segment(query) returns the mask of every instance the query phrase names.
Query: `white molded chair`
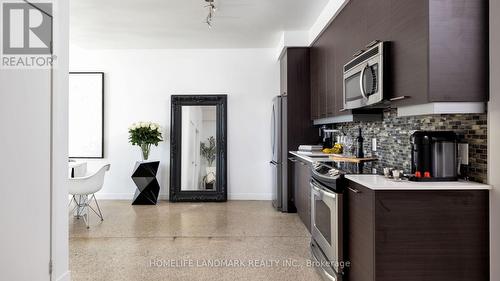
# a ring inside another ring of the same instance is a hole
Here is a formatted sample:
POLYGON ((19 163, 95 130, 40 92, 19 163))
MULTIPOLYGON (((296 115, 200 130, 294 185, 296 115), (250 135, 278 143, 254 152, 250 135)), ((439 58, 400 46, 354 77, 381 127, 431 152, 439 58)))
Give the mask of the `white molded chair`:
POLYGON ((104 181, 105 172, 110 170, 110 164, 106 164, 99 169, 93 174, 82 177, 69 178, 69 184, 68 189, 69 193, 72 197, 69 206, 74 202, 75 206, 72 211, 76 213, 77 218, 83 217, 85 221, 87 228, 89 228, 89 211, 92 210, 103 222, 103 217, 97 201, 95 197, 95 193, 102 189, 104 181), (93 200, 97 208, 97 212, 90 204, 93 200))

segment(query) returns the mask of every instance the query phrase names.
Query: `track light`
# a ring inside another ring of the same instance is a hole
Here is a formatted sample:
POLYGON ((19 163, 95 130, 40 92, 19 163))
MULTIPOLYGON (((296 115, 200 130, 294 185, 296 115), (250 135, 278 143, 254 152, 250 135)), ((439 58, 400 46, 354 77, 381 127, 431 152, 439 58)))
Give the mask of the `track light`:
POLYGON ((204 1, 208 4, 203 7, 208 8, 208 14, 204 22, 207 24, 209 29, 213 28, 212 27, 212 24, 216 9, 217 9, 215 5, 215 0, 206 0, 204 1))

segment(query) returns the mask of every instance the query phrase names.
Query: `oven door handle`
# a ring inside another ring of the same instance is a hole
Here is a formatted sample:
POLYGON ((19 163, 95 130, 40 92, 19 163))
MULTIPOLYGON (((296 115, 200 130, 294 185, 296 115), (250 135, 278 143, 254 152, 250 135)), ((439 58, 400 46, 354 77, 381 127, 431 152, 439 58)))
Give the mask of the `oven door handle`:
POLYGON ((328 191, 323 188, 322 188, 317 184, 313 181, 311 181, 310 184, 312 189, 317 195, 324 196, 329 198, 336 199, 336 194, 330 191, 328 191))
POLYGON ((365 91, 364 82, 364 75, 366 70, 369 66, 367 63, 365 67, 363 67, 363 68, 360 75, 360 87, 361 95, 362 95, 364 99, 368 99, 368 98, 365 91))

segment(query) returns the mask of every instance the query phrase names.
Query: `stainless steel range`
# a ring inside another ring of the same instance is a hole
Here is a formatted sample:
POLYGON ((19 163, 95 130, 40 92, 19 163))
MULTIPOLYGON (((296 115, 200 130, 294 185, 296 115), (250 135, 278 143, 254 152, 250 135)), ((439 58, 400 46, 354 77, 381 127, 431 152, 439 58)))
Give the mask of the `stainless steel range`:
POLYGON ((312 166, 311 191, 311 231, 312 235, 311 248, 312 255, 316 261, 317 267, 325 278, 329 280, 342 280, 343 272, 343 215, 343 200, 344 174, 340 171, 325 164, 315 162, 312 166))

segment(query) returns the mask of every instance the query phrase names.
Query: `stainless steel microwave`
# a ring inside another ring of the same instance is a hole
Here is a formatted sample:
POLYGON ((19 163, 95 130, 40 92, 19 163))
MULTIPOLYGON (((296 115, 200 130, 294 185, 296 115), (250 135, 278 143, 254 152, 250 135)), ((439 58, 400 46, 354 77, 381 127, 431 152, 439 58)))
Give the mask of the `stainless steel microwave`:
POLYGON ((388 45, 388 42, 376 42, 373 44, 369 44, 369 48, 344 65, 343 85, 344 103, 344 109, 352 109, 375 105, 384 100, 384 63, 388 45))

